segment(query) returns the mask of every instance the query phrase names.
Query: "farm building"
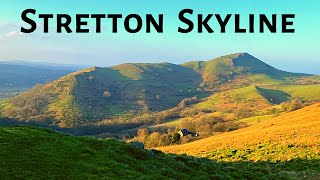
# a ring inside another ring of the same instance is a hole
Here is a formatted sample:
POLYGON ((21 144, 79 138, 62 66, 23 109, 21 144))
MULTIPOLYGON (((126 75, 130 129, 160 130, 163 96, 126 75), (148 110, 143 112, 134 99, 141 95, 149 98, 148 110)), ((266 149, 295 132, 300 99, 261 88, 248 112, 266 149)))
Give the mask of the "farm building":
POLYGON ((183 129, 181 130, 177 133, 181 136, 180 137, 188 136, 187 135, 191 134, 193 136, 198 136, 198 134, 193 132, 189 132, 187 129, 183 129))

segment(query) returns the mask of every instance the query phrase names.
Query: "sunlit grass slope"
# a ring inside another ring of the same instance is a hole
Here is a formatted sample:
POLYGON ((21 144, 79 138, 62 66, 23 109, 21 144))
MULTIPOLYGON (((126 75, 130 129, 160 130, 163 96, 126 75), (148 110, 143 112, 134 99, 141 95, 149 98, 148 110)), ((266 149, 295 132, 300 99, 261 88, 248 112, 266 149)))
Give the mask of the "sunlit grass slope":
MULTIPOLYGON (((288 161, 294 159, 320 160, 320 104, 316 104, 296 111, 285 114, 243 129, 214 136, 186 144, 182 145, 165 147, 159 149, 166 152, 181 154, 187 154, 202 157, 208 157, 215 160, 234 161, 244 160, 255 161, 270 161, 274 162, 279 161, 288 161)), ((319 162, 316 166, 320 167, 319 162)))
POLYGON ((206 109, 211 109, 217 111, 231 111, 239 107, 242 107, 249 110, 259 110, 264 109, 270 107, 274 104, 279 104, 286 101, 290 99, 289 95, 283 92, 278 90, 266 89, 255 86, 250 86, 242 88, 236 89, 214 94, 202 102, 194 106, 196 107, 206 109))
POLYGON ((304 100, 317 101, 319 101, 320 99, 320 84, 317 84, 313 85, 280 85, 276 87, 275 88, 279 89, 291 95, 292 97, 296 98, 300 98, 304 100))

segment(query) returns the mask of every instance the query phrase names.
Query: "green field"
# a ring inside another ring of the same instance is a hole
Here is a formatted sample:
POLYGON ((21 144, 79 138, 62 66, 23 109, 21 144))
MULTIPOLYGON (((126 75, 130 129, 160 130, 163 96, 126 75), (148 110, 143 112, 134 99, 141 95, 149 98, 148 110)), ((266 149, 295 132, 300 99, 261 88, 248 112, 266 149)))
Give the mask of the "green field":
POLYGON ((318 84, 314 85, 283 85, 276 87, 279 89, 289 94, 293 97, 301 98, 305 100, 309 100, 313 101, 316 100, 320 100, 320 85, 318 84))
POLYGON ((249 124, 247 125, 251 125, 256 124, 261 122, 266 121, 272 118, 275 115, 265 115, 261 116, 256 116, 242 119, 237 121, 238 122, 243 122, 249 124))

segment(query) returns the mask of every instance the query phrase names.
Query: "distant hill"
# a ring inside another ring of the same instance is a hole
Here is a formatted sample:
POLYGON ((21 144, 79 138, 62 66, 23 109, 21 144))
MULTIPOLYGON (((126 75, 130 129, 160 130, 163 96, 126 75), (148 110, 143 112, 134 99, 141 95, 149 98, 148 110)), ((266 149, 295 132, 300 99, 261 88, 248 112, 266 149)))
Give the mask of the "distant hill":
POLYGON ((56 63, 40 62, 25 61, 17 60, 12 60, 10 61, 0 61, 0 64, 20 65, 22 66, 33 67, 43 68, 50 69, 70 70, 72 70, 76 71, 87 67, 86 65, 70 64, 60 64, 56 63))
POLYGON ((222 162, 217 162, 201 158, 190 157, 183 155, 164 154, 158 151, 138 149, 130 145, 112 139, 106 140, 98 140, 93 138, 83 137, 81 138, 57 133, 46 129, 42 129, 27 127, 0 127, 0 162, 1 166, 0 171, 0 179, 22 179, 26 178, 33 179, 142 179, 195 179, 263 179, 314 178, 319 175, 319 161, 298 160, 282 163, 260 162, 236 162, 232 163, 222 162))
POLYGON ((254 92, 263 100, 264 107, 283 102, 291 98, 290 93, 286 94, 288 89, 278 90, 286 85, 291 85, 295 83, 299 85, 319 84, 319 80, 310 75, 285 72, 277 69, 266 64, 260 60, 246 53, 239 53, 221 57, 208 61, 190 62, 182 65, 178 65, 167 63, 135 63, 123 64, 111 67, 103 68, 95 67, 82 70, 72 73, 52 82, 36 87, 22 94, 7 100, 0 107, 1 117, 15 119, 25 121, 35 120, 40 121, 48 121, 61 127, 76 127, 86 125, 92 122, 96 122, 101 120, 119 117, 129 119, 140 114, 152 113, 175 107, 184 99, 196 96, 201 99, 209 96, 213 93, 217 93, 251 86, 255 88, 254 92))
MULTIPOLYGON (((281 161, 288 161, 296 159, 305 159, 309 160, 313 159, 317 159, 317 165, 319 168, 320 136, 319 132, 320 126, 320 104, 318 103, 299 110, 285 114, 257 124, 252 126, 231 132, 225 133, 189 143, 181 145, 164 147, 158 149, 165 152, 170 153, 186 154, 201 157, 206 157, 217 160, 226 161, 270 161, 274 162, 281 161)), ((320 175, 320 169, 316 172, 320 175)))
POLYGON ((50 82, 63 76, 80 69, 80 67, 69 65, 48 64, 44 63, 35 63, 19 61, 7 61, 9 62, 0 61, 0 98, 10 96, 10 93, 20 92, 24 90, 32 87, 37 84, 42 84, 50 82))

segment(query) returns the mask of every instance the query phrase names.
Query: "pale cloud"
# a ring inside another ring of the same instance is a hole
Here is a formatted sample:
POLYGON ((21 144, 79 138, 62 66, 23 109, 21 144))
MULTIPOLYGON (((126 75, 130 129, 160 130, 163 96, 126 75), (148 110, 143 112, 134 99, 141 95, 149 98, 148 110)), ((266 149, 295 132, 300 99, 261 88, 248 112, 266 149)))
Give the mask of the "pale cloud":
POLYGON ((0 40, 11 40, 15 39, 19 40, 23 39, 28 40, 40 40, 47 39, 56 40, 69 38, 67 34, 59 34, 55 33, 56 27, 54 26, 50 26, 49 29, 49 33, 43 33, 42 31, 43 27, 43 23, 41 22, 37 22, 37 31, 28 34, 20 32, 21 27, 25 26, 25 25, 20 23, 16 23, 12 22, 13 23, 7 23, 1 24, 0 22, 0 40))
POLYGON ((8 23, 4 24, 0 24, 0 32, 6 31, 19 30, 21 26, 21 24, 17 23, 8 23))
POLYGON ((20 25, 15 23, 10 23, 6 24, 0 24, 0 38, 1 40, 8 39, 17 38, 22 37, 23 34, 19 31, 20 27, 20 25))
POLYGON ((5 33, 4 37, 9 38, 11 38, 20 37, 24 35, 23 33, 16 31, 11 31, 6 33, 5 33))

